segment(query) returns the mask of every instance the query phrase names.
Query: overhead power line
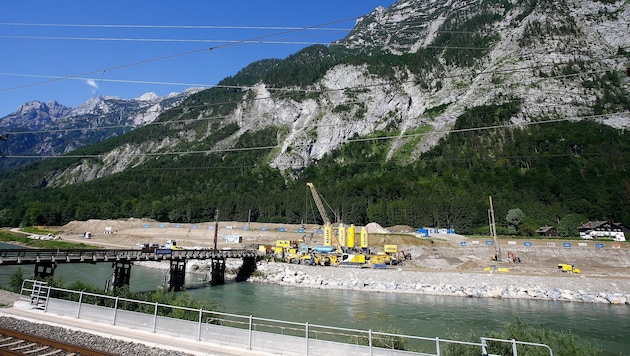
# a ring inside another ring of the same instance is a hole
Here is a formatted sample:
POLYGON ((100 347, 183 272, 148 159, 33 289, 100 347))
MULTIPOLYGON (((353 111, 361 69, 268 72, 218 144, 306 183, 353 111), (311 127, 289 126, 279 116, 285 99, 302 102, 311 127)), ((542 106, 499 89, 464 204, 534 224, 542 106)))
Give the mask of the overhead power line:
MULTIPOLYGON (((0 26, 16 26, 39 27, 72 27, 95 28, 124 28, 147 29, 227 29, 248 30, 299 31, 349 31, 353 28, 341 28, 317 26, 298 27, 280 26, 239 26, 199 25, 155 25, 121 24, 70 24, 48 23, 20 23, 0 22, 0 26)), ((344 22, 355 21, 357 18, 352 18, 344 21, 344 22)), ((337 21, 333 23, 341 23, 341 21, 337 21)))
MULTIPOLYGON (((504 128, 512 128, 528 126, 548 124, 561 122, 601 118, 621 114, 628 114, 628 111, 600 115, 592 115, 576 117, 565 117, 561 118, 537 121, 513 123, 508 123, 500 125, 483 126, 460 129, 453 129, 434 131, 423 133, 396 135, 384 135, 375 137, 351 139, 345 141, 348 143, 374 141, 379 141, 406 138, 411 138, 429 135, 494 130, 504 128)), ((116 154, 109 152, 105 154, 67 155, 58 156, 50 155, 6 155, 5 158, 33 159, 56 158, 94 158, 103 159, 107 157, 149 157, 206 154, 255 151, 281 149, 284 145, 271 145, 269 146, 258 146, 234 148, 215 148, 204 150, 174 151, 168 152, 156 152, 125 154, 116 154)), ((298 145, 291 145, 291 147, 305 147, 311 144, 300 144, 298 145)))
POLYGON ((62 80, 75 78, 106 71, 110 72, 116 70, 150 63, 189 55, 199 53, 237 46, 254 44, 258 41, 266 40, 266 39, 300 31, 304 31, 310 28, 314 29, 345 22, 357 19, 355 18, 351 18, 312 26, 300 27, 293 29, 284 30, 280 32, 259 36, 211 47, 207 47, 195 50, 187 51, 159 57, 152 58, 135 62, 101 69, 72 75, 65 76, 60 79, 52 79, 45 81, 33 83, 2 89, 0 89, 0 92, 4 92, 35 86, 46 84, 62 80))

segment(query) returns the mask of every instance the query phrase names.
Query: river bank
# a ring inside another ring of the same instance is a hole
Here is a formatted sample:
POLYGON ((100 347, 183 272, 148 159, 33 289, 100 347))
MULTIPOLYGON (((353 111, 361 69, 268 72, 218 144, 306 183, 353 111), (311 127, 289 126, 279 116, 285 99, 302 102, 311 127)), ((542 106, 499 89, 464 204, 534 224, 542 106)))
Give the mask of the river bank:
MULTIPOLYGON (((555 276, 518 275, 495 272, 481 272, 477 273, 448 271, 417 271, 391 266, 385 269, 308 266, 274 262, 260 261, 257 266, 257 271, 249 278, 250 282, 266 283, 298 287, 324 289, 344 289, 369 292, 417 294, 479 298, 490 298, 546 300, 574 302, 620 304, 630 304, 630 278, 588 276, 576 274, 559 274, 555 276)), ((209 273, 209 266, 203 261, 189 261, 187 271, 191 273, 209 273)), ((226 278, 233 278, 240 262, 228 261, 226 278)), ((165 264, 142 261, 141 265, 153 268, 165 268, 165 264)))
POLYGON ((315 267, 262 262, 257 266, 261 275, 249 279, 253 281, 303 287, 346 289, 391 293, 402 293, 483 298, 517 298, 594 303, 630 304, 630 278, 604 278, 566 274, 558 276, 526 276, 496 273, 431 272, 409 271, 393 267, 385 269, 315 267))

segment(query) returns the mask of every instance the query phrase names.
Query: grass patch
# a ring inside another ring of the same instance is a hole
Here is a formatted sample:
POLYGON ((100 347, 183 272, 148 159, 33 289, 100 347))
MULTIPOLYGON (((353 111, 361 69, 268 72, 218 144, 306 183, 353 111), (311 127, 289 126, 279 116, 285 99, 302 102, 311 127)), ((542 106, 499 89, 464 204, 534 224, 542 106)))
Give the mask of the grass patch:
POLYGON ((42 228, 35 226, 32 226, 28 227, 24 227, 19 230, 30 234, 46 235, 50 233, 51 234, 56 235, 57 231, 53 230, 42 229, 42 228))
POLYGON ((82 243, 77 243, 54 240, 44 240, 30 239, 23 234, 4 231, 0 231, 0 242, 11 243, 21 246, 44 249, 99 249, 99 247, 82 243))

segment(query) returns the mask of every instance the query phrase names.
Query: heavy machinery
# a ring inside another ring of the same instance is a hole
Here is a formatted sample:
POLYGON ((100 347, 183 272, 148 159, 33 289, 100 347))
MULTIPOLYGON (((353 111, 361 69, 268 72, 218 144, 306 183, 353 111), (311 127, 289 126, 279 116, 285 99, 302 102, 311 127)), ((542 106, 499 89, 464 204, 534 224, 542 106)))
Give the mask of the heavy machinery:
POLYGON ((396 245, 384 245, 384 253, 370 254, 368 239, 368 233, 366 227, 362 227, 359 238, 359 246, 356 245, 356 234, 354 225, 346 226, 340 222, 338 230, 337 243, 333 243, 333 228, 321 198, 313 183, 305 183, 309 188, 323 222, 324 222, 324 246, 316 246, 307 254, 302 254, 301 261, 317 265, 351 265, 356 266, 368 264, 377 265, 375 264, 383 265, 396 264, 398 259, 398 251, 396 245))
POLYGON ((305 184, 309 187, 314 201, 324 224, 324 246, 332 246, 332 240, 333 234, 332 225, 330 220, 327 214, 319 194, 313 184, 309 182, 305 184))
MULTIPOLYGON (((400 256, 397 245, 383 245, 384 251, 369 255, 369 263, 373 265, 395 265, 403 261, 398 257, 400 256)), ((400 250, 403 254, 404 257, 404 252, 400 250)))
POLYGON ((580 269, 572 265, 568 264, 558 264, 558 268, 561 272, 570 273, 579 273, 581 272, 580 269))

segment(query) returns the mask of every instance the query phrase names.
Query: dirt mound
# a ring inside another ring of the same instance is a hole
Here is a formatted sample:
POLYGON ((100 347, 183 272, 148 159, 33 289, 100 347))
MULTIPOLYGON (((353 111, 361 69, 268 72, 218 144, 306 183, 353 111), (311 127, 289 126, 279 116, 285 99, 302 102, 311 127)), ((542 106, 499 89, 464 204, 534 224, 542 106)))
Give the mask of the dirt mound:
POLYGON ((467 261, 458 266, 457 268, 461 270, 476 270, 481 268, 481 265, 475 261, 474 261, 468 260, 470 261, 467 261))
POLYGON ((407 225, 396 225, 387 228, 385 229, 391 232, 398 233, 413 233, 417 230, 407 225))
POLYGON ((367 228, 368 233, 372 233, 385 234, 389 233, 390 231, 384 228, 380 225, 377 223, 376 223, 373 222, 366 225, 366 230, 367 228))
POLYGON ((135 228, 140 228, 147 223, 155 223, 155 221, 150 219, 145 219, 127 218, 129 219, 103 220, 92 219, 85 221, 73 221, 61 227, 60 228, 60 232, 67 234, 82 234, 85 232, 100 233, 104 233, 107 228, 111 228, 111 232, 122 231, 135 228))

